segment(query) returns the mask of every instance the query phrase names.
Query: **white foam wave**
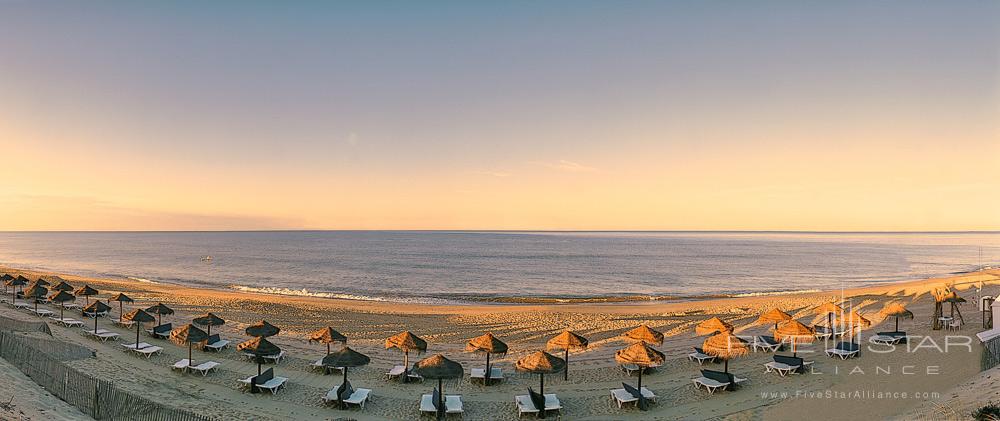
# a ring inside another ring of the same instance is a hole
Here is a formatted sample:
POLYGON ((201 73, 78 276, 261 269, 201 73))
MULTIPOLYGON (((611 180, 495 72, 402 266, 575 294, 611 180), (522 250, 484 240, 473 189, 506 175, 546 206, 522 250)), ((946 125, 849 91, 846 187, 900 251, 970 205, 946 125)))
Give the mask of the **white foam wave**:
POLYGON ((339 293, 309 291, 307 288, 297 289, 274 287, 255 287, 240 285, 229 285, 232 289, 243 292, 257 293, 277 295, 297 296, 352 300, 365 301, 388 302, 438 303, 447 303, 447 300, 427 298, 394 298, 362 295, 339 293))
POLYGON ((143 278, 137 277, 128 276, 127 279, 139 282, 153 284, 158 284, 159 282, 143 278))
POLYGON ((785 295, 789 295, 807 293, 812 293, 823 292, 819 289, 805 289, 803 290, 788 290, 782 291, 760 292, 743 293, 739 294, 734 294, 733 297, 749 297, 766 296, 785 295))

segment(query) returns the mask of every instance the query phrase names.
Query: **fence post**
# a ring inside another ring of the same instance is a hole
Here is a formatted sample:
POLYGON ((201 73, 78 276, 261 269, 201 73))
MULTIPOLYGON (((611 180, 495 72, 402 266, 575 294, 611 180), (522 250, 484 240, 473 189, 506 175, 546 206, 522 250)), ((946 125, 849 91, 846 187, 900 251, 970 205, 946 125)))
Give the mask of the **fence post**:
POLYGON ((99 394, 98 381, 93 381, 94 387, 93 405, 92 416, 95 420, 99 419, 99 394))

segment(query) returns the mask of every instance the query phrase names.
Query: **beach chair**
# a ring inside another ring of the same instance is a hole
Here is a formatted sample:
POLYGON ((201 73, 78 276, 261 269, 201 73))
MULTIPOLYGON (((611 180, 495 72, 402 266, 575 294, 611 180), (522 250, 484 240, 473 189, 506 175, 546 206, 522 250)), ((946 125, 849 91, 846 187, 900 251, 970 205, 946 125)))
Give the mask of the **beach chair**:
POLYGON ((790 373, 798 371, 802 367, 804 362, 801 358, 778 355, 773 355, 773 361, 764 364, 767 373, 774 372, 778 373, 782 378, 790 373))
POLYGON ((66 303, 60 305, 65 309, 75 309, 80 308, 80 305, 75 303, 66 303))
POLYGON ((104 342, 108 340, 115 340, 120 337, 118 333, 109 331, 102 329, 95 331, 88 329, 84 329, 85 334, 100 340, 104 342))
POLYGON ((655 402, 657 396, 652 391, 645 387, 642 387, 640 391, 630 385, 623 383, 623 388, 610 390, 611 397, 617 404, 619 408, 622 408, 623 404, 635 402, 640 406, 640 397, 648 401, 655 402))
POLYGON ((387 380, 390 380, 402 376, 405 371, 405 367, 401 365, 396 365, 386 373, 387 380))
POLYGON ((716 359, 716 357, 706 354, 703 349, 698 347, 694 347, 695 352, 688 355, 689 361, 697 361, 699 365, 703 365, 705 361, 709 361, 714 362, 716 359))
POLYGON ((12 307, 16 309, 27 309, 32 308, 30 307, 32 306, 25 302, 21 301, 12 304, 12 307))
POLYGON ((146 330, 148 334, 155 338, 161 339, 165 339, 169 338, 170 332, 172 329, 172 323, 167 323, 165 324, 159 325, 152 328, 146 330))
POLYGON ((831 357, 837 356, 844 360, 858 355, 860 350, 860 345, 850 342, 839 342, 835 347, 825 350, 826 354, 831 357))
POLYGON ((117 326, 124 328, 129 328, 133 327, 135 322, 134 321, 120 320, 114 320, 113 323, 117 326))
POLYGON ((274 363, 276 364, 280 362, 285 354, 285 350, 281 350, 278 354, 273 355, 261 356, 261 358, 265 360, 269 360, 274 363))
POLYGON ((218 334, 213 334, 207 339, 202 347, 203 350, 209 350, 217 352, 228 347, 231 341, 221 339, 218 334))
POLYGON ((907 343, 907 336, 905 332, 878 332, 874 335, 869 338, 869 341, 873 343, 886 344, 892 344, 907 343))
POLYGON ((38 309, 36 310, 32 310, 33 313, 40 317, 45 317, 50 316, 54 314, 51 310, 43 309, 38 309))
POLYGON ((205 377, 210 371, 214 370, 222 364, 214 361, 207 361, 195 366, 189 366, 187 370, 197 372, 201 374, 205 377))
POLYGON ((760 350, 768 352, 774 352, 779 351, 782 347, 781 342, 774 339, 773 336, 757 336, 755 341, 752 342, 753 350, 756 351, 760 350))
POLYGON ((83 327, 83 322, 75 319, 69 318, 53 318, 54 321, 67 327, 83 327))
POLYGON ((162 352, 163 348, 156 346, 150 346, 145 347, 131 350, 139 355, 144 356, 148 359, 153 355, 157 354, 162 352))
MULTIPOLYGON (((486 381, 486 370, 483 368, 472 368, 470 374, 470 380, 479 380, 486 381)), ((491 367, 490 372, 490 380, 498 380, 503 381, 503 376, 502 369, 498 367, 491 367)))
POLYGON ((110 313, 107 311, 101 311, 96 313, 83 311, 80 313, 85 317, 104 317, 108 315, 110 313))
MULTIPOLYGON (((429 413, 436 414, 438 411, 438 404, 440 396, 438 389, 436 387, 431 394, 425 394, 421 396, 421 400, 419 406, 419 411, 422 413, 429 413)), ((445 414, 462 414, 464 410, 463 404, 460 395, 445 395, 445 406, 444 410, 445 414)))
POLYGON ((698 378, 692 379, 696 389, 702 386, 711 394, 718 389, 722 389, 731 390, 740 384, 750 380, 746 378, 741 378, 729 373, 712 370, 703 370, 701 372, 702 376, 698 378))
POLYGON ((330 370, 337 370, 343 373, 344 367, 331 367, 323 365, 323 358, 321 358, 310 364, 310 368, 313 370, 319 369, 323 371, 325 375, 330 374, 330 370))
POLYGON ((539 406, 544 407, 545 412, 552 411, 561 411, 562 408, 561 403, 555 394, 546 394, 542 397, 531 389, 529 388, 529 395, 519 395, 515 396, 515 400, 518 410, 518 415, 519 419, 525 413, 538 414, 540 411, 539 406))
POLYGON ((171 368, 173 370, 186 371, 190 365, 190 361, 187 359, 182 359, 174 364, 171 368))
POLYGON ((140 342, 137 344, 133 343, 123 344, 121 345, 128 351, 130 351, 143 348, 152 346, 152 345, 144 342, 140 342))
POLYGON ((260 389, 268 390, 274 395, 285 383, 288 379, 284 377, 273 376, 273 369, 268 369, 266 372, 259 376, 253 377, 251 381, 252 385, 260 389))

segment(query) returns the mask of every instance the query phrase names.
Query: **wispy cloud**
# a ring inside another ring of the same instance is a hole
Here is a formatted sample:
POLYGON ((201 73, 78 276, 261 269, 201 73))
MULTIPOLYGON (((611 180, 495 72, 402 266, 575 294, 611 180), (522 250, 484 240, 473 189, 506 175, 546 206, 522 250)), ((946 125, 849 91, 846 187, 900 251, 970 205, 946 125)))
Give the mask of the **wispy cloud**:
POLYGON ((560 159, 560 160, 552 162, 534 161, 533 164, 544 166, 553 169, 568 172, 592 172, 597 171, 597 168, 591 167, 577 162, 560 159))

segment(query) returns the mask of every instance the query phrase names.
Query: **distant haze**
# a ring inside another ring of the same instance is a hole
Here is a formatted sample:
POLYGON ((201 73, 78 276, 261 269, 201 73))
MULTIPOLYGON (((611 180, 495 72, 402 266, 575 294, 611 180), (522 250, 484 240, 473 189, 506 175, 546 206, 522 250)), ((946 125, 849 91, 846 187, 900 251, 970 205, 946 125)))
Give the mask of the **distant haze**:
POLYGON ((717 230, 998 230, 1000 222, 1000 1, 682 2, 54 2, 0 1, 0 230, 446 229, 717 230))

